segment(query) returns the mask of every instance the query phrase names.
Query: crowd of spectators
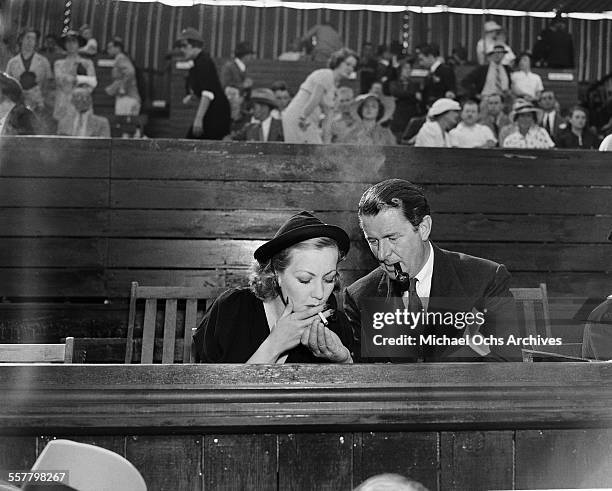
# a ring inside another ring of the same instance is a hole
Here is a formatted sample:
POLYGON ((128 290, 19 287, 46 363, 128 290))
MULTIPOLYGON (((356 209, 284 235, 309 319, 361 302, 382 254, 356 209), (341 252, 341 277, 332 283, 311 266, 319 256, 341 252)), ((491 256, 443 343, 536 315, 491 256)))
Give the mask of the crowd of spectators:
MULTIPOLYGON (((186 133, 188 138, 236 140, 283 141, 293 143, 337 143, 475 148, 507 147, 530 148, 598 148, 605 134, 590 126, 588 111, 579 105, 568 108, 561 107, 554 93, 532 69, 532 59, 537 66, 566 67, 573 65, 573 56, 561 56, 556 44, 573 53, 573 42, 562 17, 557 17, 540 36, 532 54, 524 51, 515 57, 503 27, 491 19, 483 24, 483 37, 476 44, 477 63, 470 66, 465 47, 456 47, 446 60, 435 43, 418 45, 413 53, 407 54, 399 43, 377 46, 365 41, 359 55, 345 47, 340 35, 330 23, 316 24, 278 58, 287 61, 303 59, 327 63, 327 67, 315 70, 303 82, 293 95, 281 79, 264 88, 248 74, 248 65, 256 54, 248 42, 237 42, 233 58, 218 67, 206 51, 202 34, 193 28, 184 29, 177 38, 175 54, 191 62, 183 103, 194 108, 192 124, 186 133), (457 67, 467 74, 457 83, 457 67)), ((60 37, 47 35, 39 51, 40 34, 32 28, 24 29, 17 40, 19 52, 8 61, 2 81, 8 93, 21 92, 14 102, 32 113, 31 123, 19 130, 6 124, 8 101, 0 109, 1 135, 11 132, 81 136, 110 136, 110 129, 94 112, 91 93, 99 85, 92 57, 98 55, 98 45, 89 26, 84 24, 79 31, 71 30, 60 37)), ((138 116, 142 106, 134 66, 120 38, 113 38, 105 48, 112 61, 112 83, 102 89, 115 98, 115 116, 138 116)))

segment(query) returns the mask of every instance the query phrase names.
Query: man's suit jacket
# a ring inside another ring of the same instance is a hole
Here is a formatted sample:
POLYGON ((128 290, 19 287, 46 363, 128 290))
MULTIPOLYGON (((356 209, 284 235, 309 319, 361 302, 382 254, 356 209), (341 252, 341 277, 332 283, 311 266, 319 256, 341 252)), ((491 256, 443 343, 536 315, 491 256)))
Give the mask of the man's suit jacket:
MULTIPOLYGON (((485 85, 489 68, 489 64, 483 65, 477 67, 466 76, 461 83, 468 93, 470 97, 479 97, 485 85)), ((509 66, 503 65, 502 66, 506 71, 508 78, 508 89, 511 89, 511 70, 509 66)))
MULTIPOLYGON (((240 141, 260 141, 259 129, 261 125, 251 122, 244 126, 236 135, 234 139, 240 141)), ((283 142, 284 140, 282 121, 278 119, 273 118, 272 117, 267 142, 283 142)))
MULTIPOLYGON (((509 334, 520 335, 517 328, 515 305, 508 287, 510 274, 503 265, 484 259, 456 252, 441 249, 433 245, 434 261, 430 295, 427 312, 479 312, 484 313, 485 322, 479 329, 480 335, 506 339, 509 334)), ((405 308, 397 282, 389 280, 387 273, 378 268, 346 288, 344 298, 344 309, 352 326, 355 343, 355 354, 358 361, 416 361, 417 357, 428 361, 474 361, 481 356, 467 346, 426 346, 420 352, 418 347, 402 347, 389 351, 394 358, 372 358, 371 339, 362 339, 364 333, 371 338, 373 331, 368 328, 362 332, 361 319, 372 319, 373 298, 378 310, 383 303, 387 312, 405 308), (396 357, 397 353, 405 353, 403 357, 396 357)), ((412 332, 408 329, 399 329, 397 334, 434 334, 439 337, 445 335, 451 338, 462 338, 466 330, 458 325, 430 325, 419 327, 412 332)), ((491 352, 484 360, 491 361, 521 360, 520 346, 490 346, 491 352)), ((384 334, 384 330, 376 333, 384 334)))
POLYGON ((423 98, 426 104, 430 105, 438 99, 445 97, 446 92, 449 91, 456 93, 456 82, 455 73, 453 67, 445 63, 443 63, 438 66, 434 72, 429 74, 425 79, 423 89, 423 98))
MULTIPOLYGON (((91 114, 88 119, 87 124, 86 136, 91 137, 110 138, 111 136, 109 122, 107 118, 91 114)), ((71 112, 59 120, 57 134, 67 136, 74 136, 74 123, 77 116, 75 112, 71 112)))
POLYGON ((230 85, 234 86, 238 88, 242 88, 246 77, 246 71, 242 72, 233 59, 225 63, 222 68, 221 73, 221 83, 224 88, 230 85))
MULTIPOLYGON (((555 111, 555 113, 549 134, 555 142, 559 136, 568 126, 566 119, 561 115, 559 111, 555 111)), ((544 119, 547 113, 543 113, 542 118, 540 125, 544 128, 544 119)))

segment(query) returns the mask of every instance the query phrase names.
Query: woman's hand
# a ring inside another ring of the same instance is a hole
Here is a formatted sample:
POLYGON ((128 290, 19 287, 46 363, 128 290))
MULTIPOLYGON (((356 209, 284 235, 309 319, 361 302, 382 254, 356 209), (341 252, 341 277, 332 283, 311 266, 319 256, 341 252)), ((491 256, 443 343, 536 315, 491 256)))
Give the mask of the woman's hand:
POLYGON ((332 331, 324 325, 318 315, 311 323, 309 328, 305 329, 301 337, 301 343, 308 347, 316 357, 323 358, 335 363, 352 363, 352 359, 349 351, 342 343, 337 334, 332 331))
POLYGON ((290 298, 287 304, 281 315, 278 319, 268 338, 275 349, 279 356, 283 353, 299 345, 304 332, 309 325, 316 319, 320 319, 317 314, 323 311, 325 305, 310 308, 300 312, 293 312, 294 305, 290 298))

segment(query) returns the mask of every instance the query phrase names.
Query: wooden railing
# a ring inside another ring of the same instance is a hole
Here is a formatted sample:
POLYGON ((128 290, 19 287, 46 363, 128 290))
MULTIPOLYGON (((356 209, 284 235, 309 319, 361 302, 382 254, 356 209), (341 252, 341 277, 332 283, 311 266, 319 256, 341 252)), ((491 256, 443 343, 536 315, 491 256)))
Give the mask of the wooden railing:
POLYGON ((612 480, 612 367, 607 364, 435 364, 339 366, 245 366, 241 365, 95 366, 0 366, 0 465, 4 468, 27 469, 50 437, 65 437, 101 445, 126 456, 140 470, 151 489, 323 489, 348 490, 375 473, 396 472, 416 478, 432 490, 460 490, 604 487, 612 480))

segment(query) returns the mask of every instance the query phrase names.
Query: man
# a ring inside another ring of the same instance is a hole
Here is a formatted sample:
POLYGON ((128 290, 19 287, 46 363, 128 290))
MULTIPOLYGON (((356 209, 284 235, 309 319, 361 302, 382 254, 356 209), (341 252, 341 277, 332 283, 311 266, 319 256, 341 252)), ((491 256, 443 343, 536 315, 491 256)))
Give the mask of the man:
POLYGON ((344 86, 337 89, 337 106, 332 118, 331 129, 331 142, 333 143, 343 141, 357 121, 355 117, 355 113, 352 109, 352 104, 354 100, 354 92, 352 88, 344 86))
POLYGON ((508 343, 517 326, 513 299, 508 288, 510 275, 504 266, 488 260, 438 248, 430 240, 432 221, 429 205, 423 191, 417 186, 402 179, 388 179, 367 189, 361 198, 358 208, 360 226, 372 252, 380 264, 378 268, 345 289, 344 308, 351 324, 356 342, 355 355, 364 359, 415 361, 466 361, 486 355, 488 360, 520 360, 520 348, 508 343), (494 342, 488 347, 474 336, 476 332, 494 342), (404 336, 414 336, 412 345, 404 336), (382 341, 395 338, 396 342, 382 341), (410 316, 397 315, 409 312, 410 316), (387 338, 387 332, 395 336, 387 338), (381 327, 381 318, 385 320, 381 327))
POLYGON ((92 107, 92 98, 88 89, 84 88, 75 88, 72 93, 72 103, 77 112, 69 112, 60 119, 58 123, 58 135, 80 137, 90 137, 111 138, 109 121, 103 117, 94 115, 92 107))
POLYGON ((479 122, 484 125, 488 126, 501 144, 502 140, 500 138, 500 130, 505 127, 512 124, 512 122, 508 115, 503 110, 503 103, 501 94, 494 93, 485 97, 482 104, 481 116, 479 122))
POLYGON ((462 84, 471 97, 481 99, 492 94, 502 94, 502 98, 508 96, 510 92, 511 82, 511 72, 509 67, 502 64, 502 60, 507 51, 504 45, 498 44, 487 52, 488 61, 487 65, 478 66, 463 79, 462 84))
POLYGON ((575 66, 574 57, 574 48, 573 37, 567 30, 567 24, 561 13, 557 13, 550 26, 541 33, 536 42, 533 49, 533 56, 536 66, 546 66, 550 68, 572 68, 575 66))
POLYGON ((244 107, 244 97, 241 90, 237 87, 230 85, 225 87, 224 92, 229 102, 231 110, 231 119, 230 134, 223 139, 230 140, 235 139, 236 134, 243 129, 245 125, 249 123, 251 119, 251 115, 244 107))
POLYGON ((273 91, 278 104, 278 109, 272 110, 272 116, 278 119, 282 119, 282 113, 288 105, 291 100, 291 96, 285 82, 281 80, 273 82, 270 88, 273 91))
POLYGON ((257 141, 267 142, 272 141, 280 142, 284 141, 282 125, 281 120, 271 117, 271 111, 278 108, 278 103, 272 90, 266 88, 252 90, 251 101, 253 104, 253 120, 238 132, 235 138, 236 140, 257 141))
POLYGON ((326 63, 330 57, 332 53, 341 49, 344 44, 339 33, 334 28, 330 22, 326 21, 322 23, 314 26, 306 32, 302 38, 302 41, 312 41, 314 46, 312 52, 313 61, 322 63, 326 63))
POLYGON ((16 56, 10 59, 6 67, 6 73, 19 81, 22 87, 26 106, 27 106, 39 116, 43 115, 45 107, 45 97, 50 88, 50 84, 53 78, 53 75, 50 64, 47 58, 35 52, 36 47, 39 39, 39 33, 34 28, 28 27, 19 36, 18 40, 20 47, 20 53, 16 56))
POLYGON ((190 70, 187 79, 187 87, 188 93, 183 100, 184 104, 197 103, 197 109, 194 116, 193 123, 188 132, 187 138, 221 140, 230 132, 230 105, 223 91, 214 62, 203 49, 204 42, 200 33, 193 28, 186 28, 179 35, 176 44, 180 49, 183 56, 186 60, 192 60, 194 64, 190 70))
POLYGON ((451 99, 443 98, 434 102, 428 112, 428 121, 425 122, 416 135, 415 146, 420 147, 451 147, 450 138, 448 132, 456 126, 458 122, 461 109, 459 103, 451 99))
POLYGON ((496 146, 497 141, 491 129, 487 126, 477 123, 479 115, 479 107, 477 102, 473 100, 469 100, 464 103, 461 114, 461 121, 454 129, 450 130, 449 134, 451 146, 462 148, 491 148, 496 146))
POLYGON ((229 85, 235 86, 243 90, 250 90, 253 84, 252 79, 247 76, 247 68, 246 63, 253 58, 254 52, 248 42, 242 41, 236 45, 234 53, 234 59, 226 62, 223 66, 221 72, 221 80, 224 88, 229 85))
POLYGON ((556 140, 560 132, 566 128, 567 124, 565 120, 561 115, 558 110, 559 105, 558 104, 554 92, 551 90, 543 90, 540 96, 539 106, 543 111, 542 120, 541 124, 553 140, 556 140))
POLYGON ((114 58, 114 65, 112 71, 112 76, 113 82, 105 90, 107 94, 115 97, 115 115, 122 116, 138 115, 140 111, 141 99, 138 91, 135 68, 131 60, 124 52, 124 46, 121 38, 116 37, 107 44, 107 53, 114 58))
POLYGON ((453 68, 445 63, 440 56, 439 48, 435 45, 426 45, 421 47, 418 57, 420 65, 429 70, 429 74, 425 79, 423 89, 423 99, 426 105, 430 107, 436 99, 445 98, 454 99, 456 91, 456 83, 455 74, 453 68))
POLYGON ((485 22, 483 28, 484 32, 484 36, 477 42, 476 49, 478 64, 482 65, 486 65, 488 61, 486 55, 494 45, 503 45, 507 52, 503 57, 501 64, 511 66, 515 60, 515 56, 510 47, 506 43, 506 39, 503 27, 496 23, 495 21, 490 20, 485 22))

